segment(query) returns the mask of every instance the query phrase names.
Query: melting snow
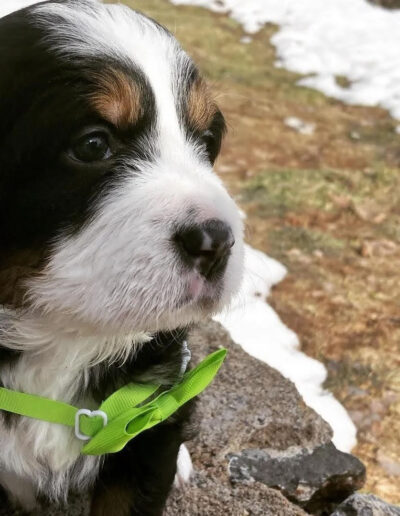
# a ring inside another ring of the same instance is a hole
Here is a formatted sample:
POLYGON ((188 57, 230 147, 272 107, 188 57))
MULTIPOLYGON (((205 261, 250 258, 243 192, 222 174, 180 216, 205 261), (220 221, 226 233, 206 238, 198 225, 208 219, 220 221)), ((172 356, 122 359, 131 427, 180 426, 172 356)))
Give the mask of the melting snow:
POLYGON ((247 33, 255 33, 266 23, 278 24, 280 28, 271 41, 276 46, 278 58, 277 64, 297 73, 309 76, 299 81, 299 84, 320 90, 327 95, 347 103, 371 106, 378 105, 389 110, 394 118, 400 119, 400 11, 393 11, 369 4, 366 0, 215 0, 170 0, 175 4, 189 4, 207 7, 217 12, 226 12, 241 24, 247 33), (342 87, 335 79, 340 76, 348 78, 349 87, 342 87))
POLYGON ((314 132, 316 127, 314 123, 308 123, 296 117, 292 116, 284 119, 284 124, 289 127, 303 135, 312 135, 314 132))
POLYGON ((16 11, 25 7, 39 2, 44 0, 0 0, 0 18, 14 11, 16 11))
POLYGON ((306 403, 322 416, 332 427, 334 434, 333 441, 337 448, 343 451, 350 451, 356 443, 356 429, 345 409, 330 393, 321 387, 328 374, 323 364, 299 351, 299 341, 297 335, 284 325, 276 313, 265 301, 273 285, 281 281, 287 273, 285 267, 261 252, 246 245, 244 279, 240 293, 228 311, 217 316, 216 320, 225 326, 234 341, 241 345, 245 351, 256 358, 265 362, 279 371, 294 383, 306 403))

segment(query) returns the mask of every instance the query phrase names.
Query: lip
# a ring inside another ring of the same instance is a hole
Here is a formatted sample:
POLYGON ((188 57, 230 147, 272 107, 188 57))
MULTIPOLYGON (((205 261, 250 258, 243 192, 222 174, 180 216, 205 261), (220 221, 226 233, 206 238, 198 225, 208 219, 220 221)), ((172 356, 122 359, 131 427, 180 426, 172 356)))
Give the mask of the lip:
POLYGON ((221 281, 210 282, 200 275, 196 273, 192 273, 188 281, 187 286, 185 302, 181 304, 191 304, 211 312, 219 303, 223 289, 221 281))
POLYGON ((205 282, 204 280, 199 274, 195 274, 190 278, 188 286, 188 297, 193 300, 195 300, 199 297, 203 290, 205 285, 204 286, 205 282))

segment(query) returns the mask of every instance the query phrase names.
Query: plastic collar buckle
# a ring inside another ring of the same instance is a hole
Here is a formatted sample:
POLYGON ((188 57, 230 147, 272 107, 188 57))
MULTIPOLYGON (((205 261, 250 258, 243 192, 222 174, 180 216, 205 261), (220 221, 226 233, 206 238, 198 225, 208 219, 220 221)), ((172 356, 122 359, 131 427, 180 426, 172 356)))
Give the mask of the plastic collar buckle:
POLYGON ((91 418, 98 416, 103 419, 103 428, 107 426, 108 422, 108 417, 105 412, 101 410, 97 410, 93 411, 86 409, 81 409, 76 412, 75 417, 75 434, 77 438, 81 440, 86 441, 90 440, 93 437, 83 434, 80 430, 80 419, 82 415, 89 416, 87 417, 91 418))

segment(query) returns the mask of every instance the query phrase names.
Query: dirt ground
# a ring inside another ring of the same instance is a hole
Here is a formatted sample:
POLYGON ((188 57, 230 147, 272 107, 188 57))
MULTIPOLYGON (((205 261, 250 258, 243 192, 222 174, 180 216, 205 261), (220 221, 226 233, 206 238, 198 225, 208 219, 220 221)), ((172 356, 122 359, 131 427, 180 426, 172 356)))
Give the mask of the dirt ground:
POLYGON ((270 301, 286 324, 299 334, 304 352, 324 362, 329 373, 326 385, 346 407, 358 429, 358 446, 352 451, 367 464, 368 476, 365 491, 372 492, 392 503, 400 503, 400 270, 400 131, 396 133, 396 123, 382 109, 346 106, 315 91, 296 86, 297 76, 274 66, 275 54, 270 38, 277 28, 268 26, 246 43, 240 42, 244 32, 233 20, 199 8, 173 6, 165 0, 125 0, 128 4, 155 18, 174 32, 210 80, 228 122, 229 133, 216 169, 247 215, 247 241, 288 266, 288 277, 273 291, 270 301), (314 126, 313 134, 304 134, 288 126, 287 117, 296 117, 314 126))

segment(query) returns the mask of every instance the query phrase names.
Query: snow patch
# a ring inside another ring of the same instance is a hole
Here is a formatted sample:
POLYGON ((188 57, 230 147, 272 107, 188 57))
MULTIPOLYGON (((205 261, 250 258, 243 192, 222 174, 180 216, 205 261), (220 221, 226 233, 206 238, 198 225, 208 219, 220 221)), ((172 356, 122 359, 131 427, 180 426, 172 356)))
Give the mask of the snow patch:
POLYGON ((312 135, 314 132, 316 127, 315 123, 309 123, 302 120, 296 117, 292 116, 284 119, 284 124, 287 126, 303 135, 312 135))
POLYGON ((364 0, 245 0, 171 0, 175 5, 188 4, 206 7, 218 12, 225 12, 241 24, 247 33, 255 33, 267 23, 272 23, 280 26, 279 31, 270 39, 277 49, 277 64, 292 71, 309 76, 300 80, 298 84, 316 89, 329 96, 350 104, 372 106, 378 105, 389 110, 394 118, 400 119, 400 11, 389 10, 371 4, 364 0), (336 81, 336 77, 346 77, 349 82, 348 87, 341 85, 336 81))
POLYGON ((1 0, 0 3, 0 18, 20 9, 39 2, 44 0, 1 0))
POLYGON ((244 36, 240 38, 240 42, 244 44, 250 44, 252 42, 252 38, 249 36, 244 36))
POLYGON ((307 405, 311 407, 329 423, 333 430, 333 442, 339 450, 349 452, 356 443, 356 429, 345 409, 330 393, 321 387, 327 376, 327 372, 323 364, 299 351, 299 341, 297 335, 284 325, 276 313, 265 301, 270 292, 271 287, 281 281, 287 273, 285 267, 258 250, 245 246, 245 273, 241 290, 229 310, 215 317, 229 332, 233 340, 244 348, 246 352, 281 372, 287 378, 293 382, 307 405))
POLYGON ((183 489, 190 479, 194 471, 192 462, 190 454, 186 446, 183 443, 180 447, 177 460, 177 470, 174 481, 174 485, 175 487, 183 489))

